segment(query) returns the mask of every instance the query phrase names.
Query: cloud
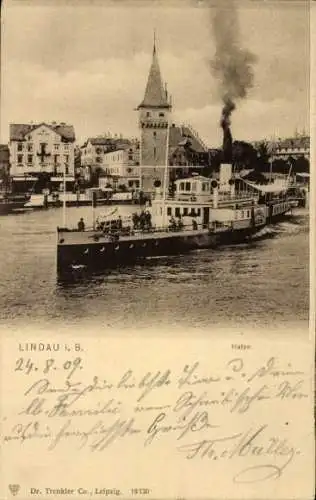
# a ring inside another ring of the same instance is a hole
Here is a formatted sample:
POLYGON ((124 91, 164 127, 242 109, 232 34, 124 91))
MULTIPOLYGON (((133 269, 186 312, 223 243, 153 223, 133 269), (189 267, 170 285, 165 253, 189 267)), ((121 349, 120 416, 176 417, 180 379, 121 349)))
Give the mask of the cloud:
MULTIPOLYGON (((79 141, 90 135, 99 134, 108 131, 137 135, 137 114, 134 110, 142 99, 150 66, 153 28, 157 28, 159 56, 162 75, 173 98, 175 120, 191 122, 208 143, 220 142, 218 127, 220 101, 216 83, 209 70, 209 62, 215 50, 211 37, 208 11, 199 8, 179 7, 130 9, 126 5, 120 8, 113 6, 105 8, 95 7, 14 7, 5 10, 3 36, 3 60, 1 118, 1 141, 8 140, 8 126, 10 122, 48 121, 64 121, 74 124, 79 141)), ((307 16, 303 9, 272 9, 256 8, 239 10, 243 46, 249 47, 258 57, 255 74, 254 88, 249 92, 249 99, 233 114, 233 133, 240 138, 262 133, 270 135, 277 129, 282 136, 297 126, 306 126, 308 119, 308 51, 306 42, 308 38, 307 16)))

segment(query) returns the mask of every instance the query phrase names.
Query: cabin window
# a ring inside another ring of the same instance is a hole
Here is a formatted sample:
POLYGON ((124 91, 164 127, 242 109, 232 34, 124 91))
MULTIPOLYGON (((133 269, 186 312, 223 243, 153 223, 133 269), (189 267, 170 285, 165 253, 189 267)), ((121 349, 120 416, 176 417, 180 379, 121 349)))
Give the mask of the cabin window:
POLYGON ((185 185, 185 189, 186 191, 190 191, 191 189, 191 183, 190 182, 186 182, 185 185))
POLYGON ((180 209, 181 208, 177 207, 175 209, 175 215, 176 217, 180 217, 180 209))
POLYGON ((188 215, 188 208, 187 207, 183 209, 183 215, 186 216, 188 215))
POLYGON ((159 117, 164 117, 164 113, 160 112, 159 115, 159 117))
POLYGON ((167 215, 170 216, 172 215, 172 208, 171 207, 167 207, 167 215))
POLYGON ((197 216, 200 216, 201 214, 201 210, 199 207, 197 210, 197 216))
POLYGON ((184 186, 185 186, 184 182, 181 182, 180 185, 180 191, 184 191, 184 186))
POLYGON ((148 117, 150 117, 150 112, 147 112, 146 115, 148 117))
POLYGON ((197 184, 198 183, 194 182, 192 184, 192 191, 196 191, 197 189, 197 184))
POLYGON ((250 216, 250 210, 247 210, 247 218, 251 217, 250 216))
POLYGON ((244 218, 244 211, 241 211, 241 218, 244 218))

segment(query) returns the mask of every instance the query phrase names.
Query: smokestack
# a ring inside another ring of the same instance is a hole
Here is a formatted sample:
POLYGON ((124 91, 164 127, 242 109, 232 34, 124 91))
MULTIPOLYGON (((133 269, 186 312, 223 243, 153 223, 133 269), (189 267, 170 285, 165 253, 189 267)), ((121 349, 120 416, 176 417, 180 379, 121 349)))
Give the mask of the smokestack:
POLYGON ((220 124, 223 130, 223 144, 222 159, 222 163, 232 163, 232 136, 230 128, 230 116, 232 112, 235 108, 235 104, 231 100, 229 97, 225 98, 225 103, 223 107, 222 112, 220 124))

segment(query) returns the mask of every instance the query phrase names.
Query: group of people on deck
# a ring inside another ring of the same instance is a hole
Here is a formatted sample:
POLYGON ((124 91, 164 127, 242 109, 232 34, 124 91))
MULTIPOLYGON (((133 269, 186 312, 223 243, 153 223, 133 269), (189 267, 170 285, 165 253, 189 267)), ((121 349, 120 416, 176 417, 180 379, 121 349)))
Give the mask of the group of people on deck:
POLYGON ((132 216, 133 226, 134 230, 146 230, 148 231, 152 229, 152 225, 151 214, 148 210, 143 211, 139 214, 135 213, 134 212, 132 216))
MULTIPOLYGON (((185 225, 184 223, 180 215, 176 218, 174 218, 172 215, 169 221, 169 230, 174 231, 182 231, 184 228, 189 229, 189 228, 186 223, 185 225)), ((192 228, 193 230, 197 230, 198 229, 198 225, 196 219, 194 218, 191 219, 192 223, 192 228)))

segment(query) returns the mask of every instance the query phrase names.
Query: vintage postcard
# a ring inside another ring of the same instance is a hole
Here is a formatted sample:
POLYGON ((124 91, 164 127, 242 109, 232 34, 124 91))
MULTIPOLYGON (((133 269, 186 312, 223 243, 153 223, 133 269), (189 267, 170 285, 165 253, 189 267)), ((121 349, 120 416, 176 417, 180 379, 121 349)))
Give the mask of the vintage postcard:
POLYGON ((315 161, 316 3, 303 0, 226 0, 36 1, 6 0, 1 12, 0 238, 2 253, 0 268, 0 440, 0 499, 175 499, 314 499, 315 451, 314 414, 315 317, 315 161))

